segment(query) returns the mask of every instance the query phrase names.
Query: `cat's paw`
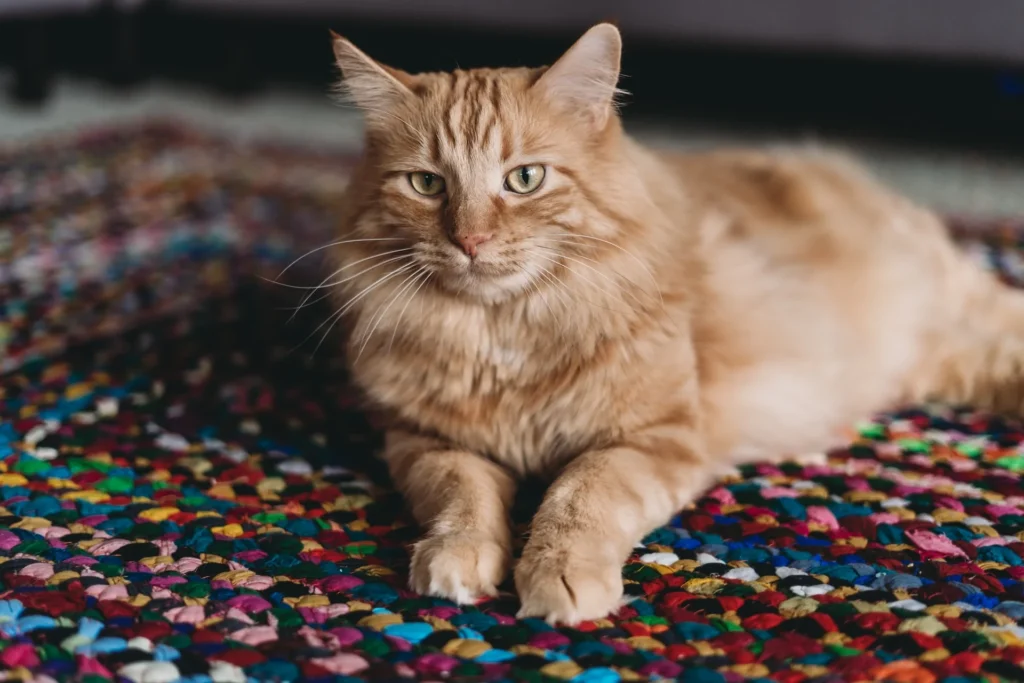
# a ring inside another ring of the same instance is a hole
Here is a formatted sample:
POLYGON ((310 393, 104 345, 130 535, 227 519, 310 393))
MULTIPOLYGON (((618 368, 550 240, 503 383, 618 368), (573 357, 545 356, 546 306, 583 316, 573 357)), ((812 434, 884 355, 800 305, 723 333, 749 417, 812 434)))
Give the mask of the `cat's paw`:
POLYGON ((498 595, 498 587, 507 575, 511 561, 511 550, 508 542, 486 537, 481 534, 463 532, 429 536, 415 544, 412 554, 409 585, 412 590, 421 594, 449 599, 460 604, 474 604, 479 598, 498 595))
POLYGON ((515 584, 522 604, 517 617, 540 617, 552 624, 574 625, 580 622, 604 617, 621 607, 623 594, 622 563, 589 557, 578 557, 563 550, 547 548, 532 553, 528 545, 515 571, 515 584))

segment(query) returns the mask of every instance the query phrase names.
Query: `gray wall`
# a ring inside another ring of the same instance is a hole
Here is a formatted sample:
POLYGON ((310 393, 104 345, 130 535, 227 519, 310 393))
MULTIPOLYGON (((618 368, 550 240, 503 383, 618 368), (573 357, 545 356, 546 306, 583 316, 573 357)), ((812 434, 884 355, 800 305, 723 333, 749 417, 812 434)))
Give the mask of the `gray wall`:
POLYGON ((637 37, 793 48, 811 48, 854 52, 1024 63, 1024 0, 519 0, 513 3, 500 0, 171 0, 180 7, 246 11, 279 11, 340 17, 387 18, 455 24, 474 24, 515 28, 579 30, 600 20, 613 19, 629 34, 637 37))

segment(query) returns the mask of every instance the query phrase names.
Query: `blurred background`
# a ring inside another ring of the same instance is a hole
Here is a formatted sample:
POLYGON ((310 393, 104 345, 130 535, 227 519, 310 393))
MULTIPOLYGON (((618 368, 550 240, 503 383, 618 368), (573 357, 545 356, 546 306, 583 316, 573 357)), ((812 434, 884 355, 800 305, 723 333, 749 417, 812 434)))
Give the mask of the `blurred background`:
POLYGON ((47 134, 155 117, 188 121, 230 135, 358 148, 359 117, 331 103, 326 94, 335 76, 327 29, 344 34, 381 61, 412 71, 503 65, 535 65, 552 62, 589 24, 610 18, 622 27, 625 43, 622 86, 632 93, 624 113, 630 130, 640 137, 665 147, 810 139, 842 145, 861 155, 885 178, 913 196, 951 213, 1024 214, 1024 3, 1019 0, 691 0, 520 0, 514 3, 471 0, 0 0, 0 145, 22 143, 47 134))

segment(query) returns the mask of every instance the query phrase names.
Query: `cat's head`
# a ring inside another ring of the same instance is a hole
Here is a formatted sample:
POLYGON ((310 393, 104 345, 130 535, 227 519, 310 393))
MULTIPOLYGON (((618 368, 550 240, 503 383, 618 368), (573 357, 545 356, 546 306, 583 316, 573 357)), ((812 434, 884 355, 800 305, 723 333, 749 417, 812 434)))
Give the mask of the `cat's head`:
POLYGON ((414 264, 433 274, 429 281, 447 291, 487 302, 503 301, 553 277, 567 254, 586 252, 586 246, 614 238, 614 211, 626 201, 629 170, 621 166, 622 130, 615 109, 621 47, 620 33, 613 25, 603 24, 591 28, 553 66, 411 74, 377 63, 345 39, 334 35, 334 48, 345 94, 365 115, 367 152, 354 180, 355 201, 359 206, 353 228, 360 237, 380 241, 381 251, 405 247, 414 264))

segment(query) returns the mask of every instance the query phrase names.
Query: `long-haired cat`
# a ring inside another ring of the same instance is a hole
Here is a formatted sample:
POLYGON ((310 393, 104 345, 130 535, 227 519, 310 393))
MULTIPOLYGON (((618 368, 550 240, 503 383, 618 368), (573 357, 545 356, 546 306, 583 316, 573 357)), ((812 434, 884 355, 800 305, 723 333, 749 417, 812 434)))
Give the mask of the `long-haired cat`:
POLYGON ((426 534, 412 549, 411 588, 465 603, 496 592, 512 565, 509 513, 518 479, 537 474, 553 479, 513 574, 524 614, 566 624, 600 617, 617 607, 622 596, 621 566, 637 540, 696 498, 730 464, 823 451, 847 424, 888 406, 934 397, 1016 412, 1021 408, 1024 352, 1024 297, 999 284, 955 249, 935 215, 890 192, 842 157, 816 150, 732 151, 675 156, 644 149, 624 133, 615 109, 621 42, 616 27, 593 26, 551 67, 413 74, 379 64, 338 35, 333 40, 347 93, 366 116, 366 147, 350 186, 335 274, 324 285, 339 285, 338 317, 349 315, 347 350, 353 378, 389 423, 383 459, 426 534))

